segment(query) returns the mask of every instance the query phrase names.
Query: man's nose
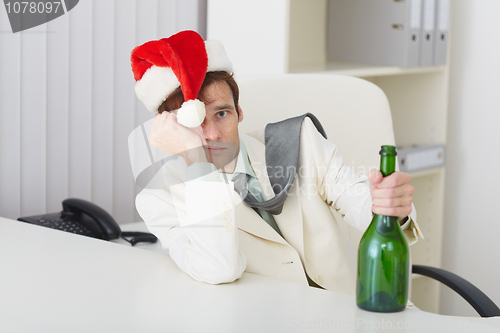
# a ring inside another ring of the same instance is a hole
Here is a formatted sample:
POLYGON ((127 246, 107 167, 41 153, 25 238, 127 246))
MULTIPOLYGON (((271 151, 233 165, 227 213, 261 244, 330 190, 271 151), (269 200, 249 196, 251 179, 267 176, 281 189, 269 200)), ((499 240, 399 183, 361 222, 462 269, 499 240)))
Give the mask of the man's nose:
POLYGON ((205 119, 205 120, 202 125, 203 132, 206 140, 209 141, 217 141, 220 137, 220 132, 215 123, 212 121, 205 119))

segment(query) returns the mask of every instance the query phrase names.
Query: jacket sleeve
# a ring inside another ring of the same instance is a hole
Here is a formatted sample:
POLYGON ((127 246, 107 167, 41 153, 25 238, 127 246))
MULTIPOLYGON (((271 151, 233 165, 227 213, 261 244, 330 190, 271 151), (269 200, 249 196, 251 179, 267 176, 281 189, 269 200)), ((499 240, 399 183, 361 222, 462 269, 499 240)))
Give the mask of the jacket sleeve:
POLYGON ((232 282, 241 276, 246 267, 246 259, 238 248, 238 233, 235 223, 235 218, 233 196, 233 183, 206 181, 190 181, 165 187, 161 189, 145 189, 136 196, 136 206, 139 213, 152 233, 156 235, 179 268, 196 280, 213 284, 232 282))
MULTIPOLYGON (((359 176, 350 168, 344 164, 342 158, 334 144, 327 140, 317 131, 315 126, 309 118, 305 118, 301 135, 301 148, 305 145, 309 145, 307 149, 301 149, 301 164, 313 163, 316 167, 317 177, 317 188, 319 193, 325 202, 342 215, 345 221, 352 226, 363 231, 367 228, 372 218, 372 200, 367 176, 359 176)), ((416 243, 418 236, 423 237, 416 221, 416 214, 414 206, 412 212, 403 226, 404 232, 410 244, 416 243)))

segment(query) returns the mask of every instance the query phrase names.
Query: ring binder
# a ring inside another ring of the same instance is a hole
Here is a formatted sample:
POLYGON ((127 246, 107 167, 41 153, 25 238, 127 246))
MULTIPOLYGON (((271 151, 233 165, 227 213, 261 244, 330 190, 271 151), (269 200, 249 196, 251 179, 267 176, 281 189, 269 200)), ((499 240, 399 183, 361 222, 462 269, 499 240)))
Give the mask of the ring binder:
POLYGON ((447 60, 447 54, 448 36, 449 26, 450 4, 451 6, 450 0, 437 0, 436 5, 436 32, 434 50, 434 65, 438 66, 446 64, 447 60))
POLYGON ((439 145, 431 145, 407 147, 398 147, 398 163, 400 171, 405 172, 412 172, 443 166, 445 163, 445 145, 437 144, 439 145))
MULTIPOLYGON (((328 37, 327 55, 328 61, 334 61, 408 67, 414 67, 419 66, 421 25, 422 21, 421 15, 422 0, 408 0, 404 1, 388 0, 337 0, 329 1, 328 16, 328 37)), ((430 56, 432 62, 432 52, 430 56)))
POLYGON ((422 34, 420 52, 420 66, 432 66, 434 63, 433 56, 434 52, 435 26, 435 12, 436 0, 423 0, 422 21, 422 34))

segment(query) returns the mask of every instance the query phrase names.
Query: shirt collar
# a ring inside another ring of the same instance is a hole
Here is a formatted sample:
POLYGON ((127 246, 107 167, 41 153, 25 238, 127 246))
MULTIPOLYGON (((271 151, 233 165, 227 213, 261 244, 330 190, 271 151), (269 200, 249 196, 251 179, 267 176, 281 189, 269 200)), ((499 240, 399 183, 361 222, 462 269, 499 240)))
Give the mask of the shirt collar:
POLYGON ((240 145, 239 154, 238 154, 236 166, 232 175, 231 179, 232 179, 237 175, 241 173, 244 173, 254 177, 256 177, 252 167, 251 167, 247 152, 245 147, 242 141, 240 139, 240 145))

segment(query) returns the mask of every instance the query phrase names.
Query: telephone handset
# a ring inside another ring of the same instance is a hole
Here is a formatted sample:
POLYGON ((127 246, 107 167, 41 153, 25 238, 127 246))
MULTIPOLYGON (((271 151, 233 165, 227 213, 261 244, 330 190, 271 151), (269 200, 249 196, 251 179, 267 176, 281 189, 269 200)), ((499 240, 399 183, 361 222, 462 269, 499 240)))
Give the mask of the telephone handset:
POLYGON ((62 202, 63 210, 58 213, 54 213, 18 218, 21 221, 83 235, 106 240, 111 240, 121 237, 133 245, 139 242, 156 242, 157 238, 153 235, 149 233, 139 232, 122 232, 119 226, 110 214, 100 207, 90 202, 81 199, 73 198, 69 198, 62 202), (130 240, 124 237, 134 237, 130 240))
POLYGON ((90 202, 81 199, 69 198, 62 202, 63 211, 61 213, 63 218, 73 219, 81 221, 80 223, 88 226, 93 229, 94 232, 99 235, 101 239, 108 240, 116 239, 120 236, 121 230, 117 223, 110 214, 100 207, 90 202), (92 221, 88 220, 87 220, 86 214, 92 221), (96 225, 98 229, 95 228, 96 225))

